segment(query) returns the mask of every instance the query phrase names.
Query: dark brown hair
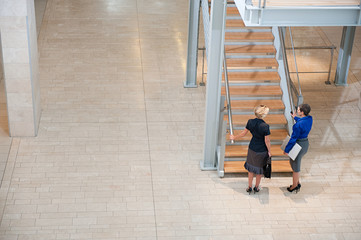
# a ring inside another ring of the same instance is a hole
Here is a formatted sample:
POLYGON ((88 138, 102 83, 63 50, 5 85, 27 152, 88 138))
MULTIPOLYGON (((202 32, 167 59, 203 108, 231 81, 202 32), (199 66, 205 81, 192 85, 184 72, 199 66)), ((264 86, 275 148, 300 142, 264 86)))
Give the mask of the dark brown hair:
POLYGON ((305 116, 308 116, 311 110, 311 108, 308 104, 304 103, 305 104, 301 104, 299 107, 301 112, 303 112, 305 116))

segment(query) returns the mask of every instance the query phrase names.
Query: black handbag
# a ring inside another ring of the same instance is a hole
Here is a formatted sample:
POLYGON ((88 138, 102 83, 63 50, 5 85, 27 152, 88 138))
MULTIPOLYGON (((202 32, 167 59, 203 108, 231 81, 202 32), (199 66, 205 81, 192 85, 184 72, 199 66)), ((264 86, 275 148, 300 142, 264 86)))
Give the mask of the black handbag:
POLYGON ((264 172, 264 177, 267 178, 271 178, 272 166, 271 167, 272 160, 271 162, 271 157, 267 157, 266 163, 263 168, 264 172))

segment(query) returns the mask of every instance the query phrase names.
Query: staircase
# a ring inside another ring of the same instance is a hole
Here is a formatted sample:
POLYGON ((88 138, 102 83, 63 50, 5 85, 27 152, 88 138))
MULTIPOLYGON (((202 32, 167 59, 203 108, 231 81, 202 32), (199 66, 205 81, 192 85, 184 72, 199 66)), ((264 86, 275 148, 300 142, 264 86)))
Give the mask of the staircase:
MULTIPOLYGON (((275 57, 276 51, 273 45, 274 37, 272 33, 272 29, 268 27, 245 27, 237 8, 233 2, 228 2, 227 10, 225 40, 225 47, 228 76, 233 119, 234 135, 239 134, 246 124, 248 119, 255 118, 253 111, 254 107, 261 104, 267 105, 271 110, 264 120, 270 125, 271 133, 271 151, 273 155, 272 172, 292 172, 288 159, 280 148, 282 141, 287 136, 287 122, 284 116, 284 106, 281 98, 283 94, 279 85, 280 79, 278 72, 278 63, 275 57)), ((243 166, 247 155, 249 141, 252 137, 250 133, 243 138, 238 140, 232 145, 229 140, 229 134, 227 132, 224 162, 224 173, 231 173, 246 172, 243 166)), ((225 95, 224 74, 223 76, 222 95, 225 95)), ((226 113, 223 119, 227 121, 227 128, 229 129, 228 117, 226 113)))

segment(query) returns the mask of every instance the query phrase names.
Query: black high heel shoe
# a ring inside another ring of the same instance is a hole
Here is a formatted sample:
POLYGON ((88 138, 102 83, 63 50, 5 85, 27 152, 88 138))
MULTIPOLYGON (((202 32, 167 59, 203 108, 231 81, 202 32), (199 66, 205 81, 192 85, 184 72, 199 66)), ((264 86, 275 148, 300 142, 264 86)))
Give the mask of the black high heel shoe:
POLYGON ((300 187, 298 184, 296 187, 292 189, 292 186, 288 187, 287 190, 292 193, 294 190, 297 194, 300 189, 300 187))
POLYGON ((250 195, 252 191, 252 187, 247 188, 246 190, 249 194, 250 195))
MULTIPOLYGON (((298 183, 297 186, 298 187, 301 189, 301 183, 298 183)), ((292 184, 289 186, 292 187, 292 184)))
POLYGON ((254 187, 253 190, 254 190, 254 194, 260 191, 260 189, 258 187, 254 187))
MULTIPOLYGON (((299 190, 301 188, 301 184, 299 182, 297 186, 299 187, 299 190)), ((290 189, 292 186, 293 185, 290 185, 290 189)))

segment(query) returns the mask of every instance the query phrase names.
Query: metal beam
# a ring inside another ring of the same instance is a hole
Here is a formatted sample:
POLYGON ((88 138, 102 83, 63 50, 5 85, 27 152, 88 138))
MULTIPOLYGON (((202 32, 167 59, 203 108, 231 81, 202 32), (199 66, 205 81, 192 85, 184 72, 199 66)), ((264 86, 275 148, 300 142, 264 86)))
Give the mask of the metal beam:
POLYGON ((361 26, 361 9, 359 5, 349 6, 264 6, 266 7, 253 6, 245 0, 235 0, 235 3, 244 21, 246 26, 361 26))
MULTIPOLYGON (((280 9, 269 9, 265 8, 265 9, 261 11, 259 20, 258 25, 263 26, 327 26, 340 26, 355 25, 359 25, 358 20, 360 12, 360 8, 354 9, 350 9, 316 8, 317 9, 309 8, 280 9)), ((254 22, 253 25, 258 23, 254 22)))
POLYGON ((189 0, 189 8, 188 31, 188 42, 187 63, 186 80, 183 86, 187 88, 192 88, 197 87, 197 68, 198 44, 199 22, 200 0, 189 0))
POLYGON ((201 164, 201 170, 216 170, 216 155, 219 124, 220 106, 221 84, 224 41, 224 31, 226 8, 227 3, 226 0, 212 0, 211 5, 210 37, 209 46, 207 83, 206 94, 206 111, 205 122, 204 158, 201 164))
POLYGON ((352 48, 354 40, 356 28, 355 26, 344 26, 343 29, 340 47, 338 58, 337 66, 336 70, 335 85, 339 85, 343 86, 347 85, 347 81, 348 73, 349 68, 351 59, 352 48))

